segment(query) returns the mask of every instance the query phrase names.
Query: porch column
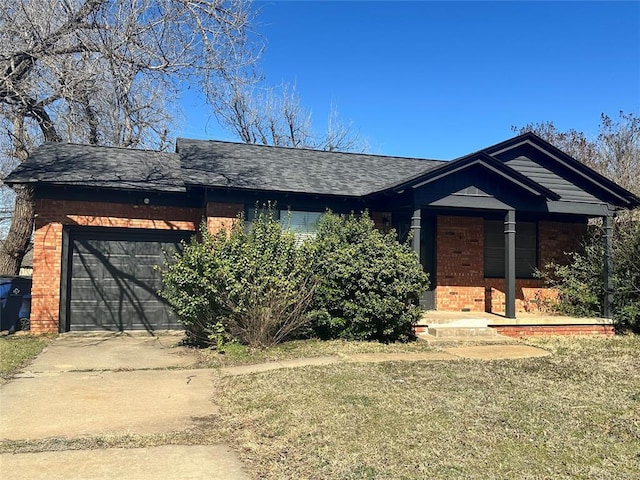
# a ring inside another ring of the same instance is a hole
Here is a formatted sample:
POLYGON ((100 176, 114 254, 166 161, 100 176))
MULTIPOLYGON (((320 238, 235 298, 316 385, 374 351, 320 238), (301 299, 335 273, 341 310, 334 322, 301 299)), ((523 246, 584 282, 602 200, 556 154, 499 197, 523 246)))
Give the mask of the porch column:
POLYGON ((411 220, 412 242, 412 246, 418 257, 419 262, 422 266, 421 249, 421 209, 416 209, 413 213, 411 220))
POLYGON ((613 296, 613 288, 611 276, 612 270, 612 256, 613 234, 613 215, 609 215, 603 218, 604 236, 603 234, 604 248, 604 266, 603 270, 604 290, 603 315, 606 318, 612 318, 613 296))
POLYGON ((508 210, 505 216, 504 226, 505 244, 505 318, 516 319, 515 310, 515 299, 516 295, 515 282, 516 231, 515 210, 508 210))

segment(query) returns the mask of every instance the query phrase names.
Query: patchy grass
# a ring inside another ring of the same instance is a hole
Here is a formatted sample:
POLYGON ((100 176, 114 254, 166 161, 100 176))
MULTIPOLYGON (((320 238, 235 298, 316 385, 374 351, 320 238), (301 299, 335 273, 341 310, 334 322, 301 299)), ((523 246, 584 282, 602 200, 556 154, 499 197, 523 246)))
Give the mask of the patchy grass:
POLYGON ((47 344, 48 338, 40 336, 20 335, 13 335, 9 336, 0 337, 0 383, 8 382, 8 379, 42 351, 47 344))
POLYGON ((117 435, 111 434, 107 435, 87 436, 76 438, 54 437, 32 440, 6 440, 0 441, 0 454, 7 453, 30 453, 48 451, 59 451, 117 448, 143 448, 164 445, 212 445, 221 443, 220 434, 214 429, 208 429, 194 429, 185 431, 142 435, 131 433, 117 435))
POLYGON ((193 349, 199 358, 198 366, 205 368, 212 368, 251 364, 266 362, 273 362, 298 358, 306 358, 335 355, 342 356, 359 353, 389 353, 428 352, 437 350, 424 342, 417 341, 406 343, 384 344, 377 342, 359 342, 335 340, 330 341, 312 340, 297 340, 286 342, 267 349, 252 349, 246 346, 238 344, 228 344, 223 354, 211 349, 193 349))
POLYGON ((239 377, 224 377, 216 390, 222 393, 223 412, 218 427, 226 440, 238 449, 255 478, 268 479, 522 479, 601 479, 636 479, 640 461, 640 337, 626 337, 583 339, 540 339, 531 342, 554 352, 554 356, 524 360, 348 364, 275 371, 239 377))

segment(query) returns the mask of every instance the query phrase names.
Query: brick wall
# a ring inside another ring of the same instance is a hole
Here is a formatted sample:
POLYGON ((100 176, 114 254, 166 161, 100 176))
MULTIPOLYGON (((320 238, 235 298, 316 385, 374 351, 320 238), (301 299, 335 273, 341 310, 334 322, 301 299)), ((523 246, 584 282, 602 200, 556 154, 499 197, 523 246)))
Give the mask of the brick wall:
MULTIPOLYGON (((579 247, 579 243, 586 232, 586 224, 544 221, 539 221, 538 226, 538 268, 542 268, 546 264, 552 261, 562 263, 566 261, 565 252, 572 251, 579 247)), ((557 298, 557 290, 544 287, 544 282, 538 279, 516 279, 516 312, 545 313, 550 311, 557 298)), ((503 279, 486 279, 486 311, 494 313, 504 313, 505 293, 505 283, 503 279)))
POLYGON ((207 228, 209 232, 214 233, 223 228, 229 230, 237 220, 240 213, 244 211, 244 204, 231 204, 208 202, 206 208, 207 228))
POLYGON ((437 216, 436 245, 436 276, 437 280, 436 291, 436 310, 465 311, 485 311, 484 262, 484 222, 482 218, 470 217, 437 216))
POLYGON ((147 205, 142 205, 40 199, 36 201, 36 212, 34 240, 33 277, 32 295, 31 326, 32 333, 58 333, 59 316, 63 226, 70 225, 133 228, 183 230, 196 230, 202 219, 201 209, 147 205))
POLYGON ((587 225, 579 223, 566 223, 560 222, 540 221, 538 225, 539 250, 538 267, 541 268, 546 264, 552 261, 563 263, 566 257, 563 252, 575 250, 579 245, 587 230, 587 225))
MULTIPOLYGON (((505 279, 484 278, 484 219, 475 217, 438 216, 436 237, 437 247, 437 266, 436 309, 454 311, 484 311, 503 314, 505 299, 505 279)), ((562 262, 565 257, 564 252, 574 250, 586 231, 586 224, 540 221, 538 228, 539 243, 538 268, 552 260, 562 262)), ((553 289, 545 288, 543 282, 537 279, 516 279, 516 312, 546 312, 557 297, 557 292, 553 289)))
POLYGON ((392 226, 392 214, 388 212, 381 212, 371 211, 370 216, 374 223, 376 229, 382 232, 387 233, 391 230, 392 226))
MULTIPOLYGON (((557 290, 545 287, 543 281, 538 279, 516 279, 516 312, 541 313, 546 313, 550 311, 550 307, 557 297, 557 290)), ((504 314, 505 310, 505 279, 485 278, 485 311, 493 313, 504 314)))

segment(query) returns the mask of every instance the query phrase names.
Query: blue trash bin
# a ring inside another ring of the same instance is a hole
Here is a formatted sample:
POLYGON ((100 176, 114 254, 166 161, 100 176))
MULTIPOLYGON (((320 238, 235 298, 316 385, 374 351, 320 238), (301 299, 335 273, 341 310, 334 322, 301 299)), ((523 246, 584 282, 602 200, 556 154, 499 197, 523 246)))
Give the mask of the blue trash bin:
POLYGON ((32 282, 30 278, 10 276, 2 276, 0 279, 0 330, 4 331, 7 330, 12 333, 18 330, 22 329, 23 325, 27 325, 30 317, 31 299, 31 288, 32 282))

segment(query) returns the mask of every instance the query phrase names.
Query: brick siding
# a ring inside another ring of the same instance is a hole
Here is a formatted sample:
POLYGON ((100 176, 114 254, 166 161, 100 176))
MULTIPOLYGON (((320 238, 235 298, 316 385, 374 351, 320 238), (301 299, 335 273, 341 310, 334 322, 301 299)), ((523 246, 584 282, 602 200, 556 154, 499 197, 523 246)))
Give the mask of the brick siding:
MULTIPOLYGON (((71 225, 130 228, 184 230, 196 230, 204 217, 209 231, 214 232, 222 228, 230 229, 244 209, 244 204, 208 203, 205 209, 195 208, 61 200, 37 199, 36 204, 36 228, 34 238, 34 247, 31 328, 33 333, 52 333, 58 331, 59 316, 63 226, 71 225)), ((455 311, 481 311, 504 312, 504 279, 484 279, 484 219, 479 217, 438 216, 436 237, 437 261, 436 309, 455 311)), ((552 260, 561 261, 564 251, 572 250, 586 230, 586 225, 540 221, 539 226, 539 266, 552 260)), ((516 306, 519 312, 544 312, 549 302, 555 298, 555 291, 544 288, 539 280, 516 280, 517 299, 516 306)), ((370 215, 379 228, 391 222, 382 221, 390 215, 384 212, 374 212, 370 215)))
POLYGON ((207 228, 209 232, 214 233, 222 229, 230 230, 231 228, 238 219, 239 214, 244 211, 244 204, 229 204, 208 202, 206 208, 207 228))
POLYGON ((370 213, 370 217, 374 223, 376 229, 384 233, 390 232, 392 223, 392 217, 391 213, 387 212, 380 212, 372 211, 370 213))
POLYGON ((547 263, 554 262, 564 263, 566 258, 565 252, 572 251, 577 248, 587 231, 587 225, 580 223, 571 223, 540 221, 538 227, 539 249, 538 267, 541 268, 547 263))
MULTIPOLYGON (((550 311, 552 305, 557 297, 557 291, 551 288, 545 287, 543 281, 538 279, 516 279, 516 312, 537 313, 546 313, 550 311)), ((503 314, 505 310, 505 279, 485 278, 485 285, 486 300, 485 304, 486 312, 503 314)))
POLYGON ((437 216, 436 245, 436 277, 437 281, 436 290, 436 310, 462 311, 485 311, 484 263, 484 219, 476 217, 437 216))

